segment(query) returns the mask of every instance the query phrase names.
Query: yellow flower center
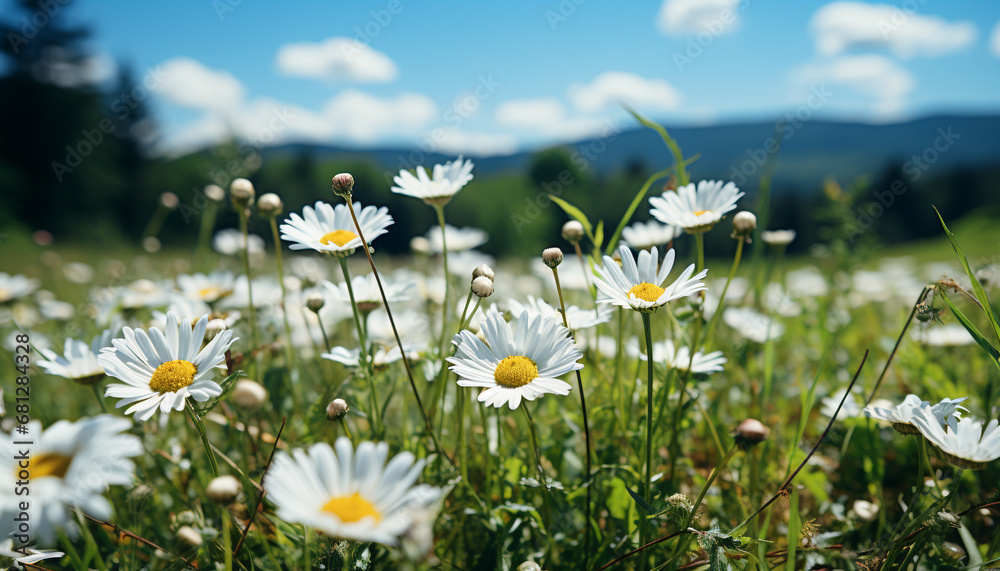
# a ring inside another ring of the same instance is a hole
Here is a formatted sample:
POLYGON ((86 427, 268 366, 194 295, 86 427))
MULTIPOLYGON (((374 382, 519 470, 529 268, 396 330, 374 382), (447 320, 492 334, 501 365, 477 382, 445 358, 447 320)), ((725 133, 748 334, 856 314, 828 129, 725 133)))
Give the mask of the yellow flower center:
POLYGON ((381 520, 381 515, 376 506, 361 496, 358 492, 354 492, 352 495, 333 497, 323 505, 322 510, 332 514, 345 523, 353 523, 370 516, 375 518, 376 521, 381 520))
POLYGON ((336 230, 326 234, 319 240, 321 244, 327 245, 333 243, 338 246, 342 247, 359 236, 353 232, 346 230, 336 230))
POLYGON ((528 358, 523 356, 508 356, 502 360, 497 366, 495 370, 494 377, 497 384, 509 388, 519 388, 531 382, 538 377, 538 370, 535 362, 528 358))
POLYGON ((72 457, 54 453, 44 453, 30 458, 29 470, 31 479, 49 476, 64 478, 67 473, 72 461, 72 457))
POLYGON ((699 211, 695 211, 692 213, 696 216, 699 216, 704 214, 712 212, 713 211, 707 210, 697 210, 699 211))
POLYGON ((194 377, 197 372, 197 368, 190 362, 183 360, 167 361, 156 368, 149 383, 150 389, 161 393, 175 392, 192 384, 194 377))
POLYGON ((656 302, 665 290, 659 286, 645 282, 643 282, 632 287, 628 292, 630 295, 634 295, 636 298, 644 300, 651 303, 656 302))

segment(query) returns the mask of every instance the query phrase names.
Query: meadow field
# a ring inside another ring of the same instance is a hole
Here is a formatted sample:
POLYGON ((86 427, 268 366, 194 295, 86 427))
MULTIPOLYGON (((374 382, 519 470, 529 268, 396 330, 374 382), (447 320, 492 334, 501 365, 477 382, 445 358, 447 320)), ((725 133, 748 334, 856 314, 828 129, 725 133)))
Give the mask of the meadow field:
MULTIPOLYGON (((478 192, 474 162, 461 159, 399 172, 391 191, 427 205, 439 223, 411 239, 409 256, 370 255, 394 228, 393 212, 370 201, 348 173, 335 173, 308 205, 284 205, 277 190, 235 178, 228 188, 206 186, 195 249, 144 241, 105 250, 50 244, 46 234, 4 236, 0 281, 0 330, 5 354, 2 476, 4 554, 34 569, 588 569, 986 569, 998 565, 1000 342, 995 300, 1000 279, 995 218, 985 212, 942 223, 938 239, 901 246, 868 241, 851 223, 849 191, 827 181, 836 234, 804 255, 784 256, 795 233, 767 227, 767 198, 750 202, 732 182, 698 180, 668 133, 639 118, 660 133, 676 160, 635 190, 623 220, 604 220, 553 195, 547 205, 563 214, 562 240, 532 257, 490 257, 475 248, 518 239, 447 224, 451 198, 478 192), (729 257, 704 257, 705 235, 731 234, 729 257), (217 228, 219 211, 235 211, 239 227, 217 228), (651 222, 633 222, 636 212, 652 214, 651 222)), ((177 208, 177 198, 164 195, 159 213, 177 208)))

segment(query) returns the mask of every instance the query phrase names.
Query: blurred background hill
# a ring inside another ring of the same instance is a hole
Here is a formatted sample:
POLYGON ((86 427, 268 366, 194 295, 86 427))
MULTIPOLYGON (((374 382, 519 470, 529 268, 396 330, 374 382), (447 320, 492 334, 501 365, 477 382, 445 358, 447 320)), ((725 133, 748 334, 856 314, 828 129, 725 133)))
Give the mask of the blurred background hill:
MULTIPOLYGON (((238 175, 252 179, 259 193, 275 192, 284 199, 287 213, 318 200, 331 200, 329 177, 344 170, 356 175, 358 201, 388 206, 396 221, 395 231, 380 241, 380 248, 391 253, 406 252, 411 236, 424 233, 434 222, 431 211, 416 201, 390 193, 391 179, 400 169, 445 162, 457 155, 423 151, 416 145, 332 145, 308 141, 267 145, 237 137, 192 151, 165 153, 157 145, 160 123, 149 102, 145 80, 128 63, 118 61, 111 76, 91 47, 95 31, 69 17, 66 9, 47 16, 45 26, 24 26, 38 15, 40 3, 23 1, 1 19, 3 62, 0 72, 0 225, 6 234, 27 235, 41 229, 52 233, 55 242, 98 247, 139 241, 162 193, 176 193, 182 206, 168 217, 159 236, 166 246, 193 246, 206 183, 225 186, 238 175)), ((870 204, 906 194, 877 216, 868 239, 896 243, 940 235, 930 204, 950 219, 997 214, 1000 203, 1000 115, 950 113, 885 123, 840 122, 814 117, 805 107, 766 121, 666 127, 689 157, 698 156, 690 169, 693 179, 734 180, 748 195, 741 204, 753 209, 769 152, 777 152, 771 185, 770 228, 794 228, 799 234, 792 251, 801 251, 846 230, 842 222, 830 224, 826 213, 831 203, 828 180, 853 189, 848 211, 863 219, 870 204)), ((506 154, 473 155, 475 180, 447 207, 451 224, 484 228, 492 239, 483 249, 494 255, 533 253, 556 240, 565 214, 544 198, 552 192, 612 225, 650 174, 673 164, 658 134, 629 120, 608 123, 598 136, 506 154)), ((218 227, 235 227, 235 214, 225 205, 218 227)), ((715 247, 726 247, 726 237, 717 232, 715 247)), ((635 219, 648 219, 647 207, 640 207, 635 219)), ((263 222, 257 220, 257 233, 266 234, 263 222)))

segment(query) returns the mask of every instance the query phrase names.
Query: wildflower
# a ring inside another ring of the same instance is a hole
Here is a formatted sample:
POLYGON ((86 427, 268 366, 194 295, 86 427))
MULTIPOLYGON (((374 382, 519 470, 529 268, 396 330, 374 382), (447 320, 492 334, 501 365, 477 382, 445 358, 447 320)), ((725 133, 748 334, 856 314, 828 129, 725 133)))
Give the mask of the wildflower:
POLYGON ((481 276, 472 281, 471 290, 478 298, 485 298, 491 296, 494 290, 493 282, 488 278, 484 276, 481 276))
POLYGON ((900 405, 890 408, 869 406, 864 408, 863 413, 868 417, 889 422, 895 430, 903 434, 919 434, 919 430, 912 423, 916 409, 927 409, 940 424, 945 425, 949 416, 959 416, 958 409, 967 410, 957 405, 964 401, 967 397, 956 399, 944 399, 932 407, 928 401, 922 401, 917 395, 911 394, 906 396, 900 405))
POLYGON ((228 505, 233 503, 242 491, 242 485, 238 479, 231 475, 225 475, 214 478, 206 487, 205 492, 207 497, 214 502, 223 505, 228 505))
POLYGON ((986 468, 987 463, 1000 458, 1000 428, 996 419, 991 420, 985 427, 983 421, 967 417, 959 419, 955 416, 947 417, 945 426, 940 423, 937 416, 928 408, 919 408, 914 411, 912 422, 929 442, 933 444, 947 461, 958 467, 975 470, 986 468))
MULTIPOLYGON (((672 341, 668 340, 663 342, 657 342, 653 344, 653 355, 654 363, 665 363, 668 367, 688 372, 699 374, 705 374, 724 371, 723 366, 727 361, 721 350, 705 354, 696 351, 692 360, 689 347, 683 345, 677 350, 672 341)), ((639 351, 638 341, 634 339, 628 345, 629 352, 644 361, 648 359, 646 355, 639 351)))
POLYGON ((257 202, 257 208, 259 213, 265 217, 271 217, 279 215, 283 210, 284 204, 279 196, 273 193, 266 193, 259 198, 257 202))
POLYGON ((474 269, 472 275, 472 281, 479 277, 487 277, 491 282, 495 282, 495 273, 489 265, 485 264, 481 264, 474 269))
POLYGON ((458 228, 445 224, 444 243, 440 226, 431 227, 425 235, 426 241, 411 241, 411 247, 418 252, 428 254, 439 254, 443 252, 445 241, 447 244, 448 252, 460 252, 473 249, 487 242, 489 237, 485 231, 470 227, 458 228))
POLYGON ((201 346, 207 326, 208 316, 201 317, 193 327, 187 317, 178 324, 178 316, 168 311, 165 332, 154 327, 148 332, 123 327, 124 339, 113 339, 113 347, 104 348, 97 359, 108 375, 122 380, 125 384, 112 384, 107 387, 105 396, 120 399, 115 408, 131 405, 124 414, 135 414, 138 420, 145 421, 152 417, 158 409, 163 413, 184 408, 188 396, 201 403, 222 393, 222 388, 211 378, 213 369, 224 362, 224 355, 234 340, 231 329, 222 331, 201 350, 201 346))
POLYGON ((470 159, 463 162, 461 155, 457 160, 448 162, 443 165, 438 164, 433 167, 433 176, 429 178, 423 166, 418 166, 416 170, 416 176, 406 170, 401 170, 394 180, 396 185, 391 188, 392 192, 410 196, 421 199, 425 204, 442 206, 448 203, 473 177, 471 173, 474 166, 470 159))
POLYGON ((542 258, 544 263, 551 268, 555 268, 559 266, 563 260, 563 253, 558 247, 543 249, 542 258))
MULTIPOLYGON (((347 205, 339 204, 335 207, 318 200, 313 207, 305 206, 301 217, 294 212, 280 227, 282 239, 291 242, 290 250, 310 249, 342 256, 349 255, 362 244, 347 205)), ((377 237, 386 233, 393 220, 385 207, 377 208, 373 206, 364 207, 358 202, 353 202, 353 208, 362 232, 369 243, 377 237)))
POLYGON ((351 410, 344 399, 337 398, 330 402, 326 409, 326 417, 331 421, 339 419, 346 415, 351 410))
MULTIPOLYGON (((568 306, 565 311, 570 330, 576 331, 589 328, 610 321, 613 310, 609 304, 602 304, 591 310, 582 309, 577 306, 568 306)), ((529 295, 526 302, 522 303, 515 300, 509 300, 508 304, 512 312, 516 316, 526 312, 529 316, 538 315, 556 320, 558 323, 562 323, 562 315, 560 311, 542 300, 529 295)))
POLYGON ((73 538, 78 532, 74 511, 78 509, 95 518, 107 520, 112 516, 111 504, 103 495, 110 485, 130 485, 135 466, 129 458, 142 454, 142 444, 138 437, 124 433, 133 425, 129 420, 108 415, 102 415, 71 422, 61 419, 43 431, 38 420, 28 423, 26 435, 0 434, 0 480, 4 484, 0 490, 0 537, 6 538, 16 531, 15 517, 21 497, 15 496, 15 479, 30 480, 30 506, 27 510, 31 525, 31 536, 42 545, 54 543, 59 528, 73 538), (24 445, 15 445, 14 440, 32 441, 30 468, 18 467, 16 457, 24 445))
POLYGON ((736 202, 744 194, 731 182, 725 184, 721 181, 702 181, 697 186, 693 183, 680 187, 676 192, 671 190, 659 196, 650 197, 649 201, 652 206, 650 213, 661 222, 679 227, 689 233, 700 233, 709 230, 728 212, 736 208, 736 202))
POLYGON ((741 211, 736 214, 733 219, 733 230, 732 237, 735 239, 742 239, 750 244, 750 234, 757 229, 757 220, 755 215, 748 211, 741 211))
POLYGON ((255 190, 253 184, 248 180, 244 178, 235 178, 230 185, 230 199, 236 209, 246 208, 252 205, 255 195, 255 190))
POLYGON ((353 187, 355 182, 353 176, 349 173, 339 173, 332 178, 332 191, 337 195, 346 199, 352 196, 353 187))
POLYGON ((257 409, 267 402, 268 392, 263 386, 255 381, 248 379, 242 379, 237 381, 232 391, 231 396, 235 404, 241 408, 249 410, 257 409))
POLYGON ((84 385, 89 385, 97 382, 104 378, 105 371, 98 361, 98 356, 102 348, 111 346, 111 341, 113 334, 111 329, 106 329, 100 335, 96 335, 89 346, 83 341, 66 338, 63 357, 58 355, 48 349, 39 347, 39 352, 46 358, 37 364, 48 373, 65 378, 84 385))
POLYGON ((235 287, 235 279, 232 272, 214 272, 208 275, 198 273, 191 275, 182 274, 177 276, 178 287, 186 298, 211 304, 231 295, 235 287))
POLYGON ((605 267, 595 266, 595 286, 608 297, 599 301, 643 312, 651 312, 670 302, 707 289, 702 279, 708 274, 706 269, 691 277, 695 268, 694 264, 689 265, 673 283, 666 287, 661 287, 666 280, 673 266, 675 256, 673 248, 668 251, 658 272, 656 267, 658 253, 655 246, 649 251, 639 251, 638 264, 627 246, 622 246, 618 249, 622 259, 621 268, 610 256, 604 256, 605 267))
POLYGON ((38 280, 21 275, 10 275, 4 272, 0 272, 0 304, 21 298, 28 295, 38 288, 39 284, 38 280))
POLYGON ((427 485, 414 485, 424 466, 423 460, 416 461, 410 452, 401 452, 386 463, 389 451, 386 443, 361 442, 355 452, 349 438, 343 437, 336 441, 335 450, 326 443, 313 444, 307 451, 278 452, 265 483, 268 499, 276 505, 278 517, 290 523, 301 523, 333 537, 395 546, 411 526, 417 513, 437 500, 441 490, 427 485))
POLYGON ((224 229, 219 231, 213 236, 212 243, 212 248, 219 253, 225 255, 236 255, 241 253, 247 245, 251 256, 264 254, 264 240, 259 236, 252 234, 245 238, 242 232, 236 229, 224 229))
POLYGON ((760 235, 762 241, 771 246, 786 246, 794 240, 796 236, 796 230, 774 230, 772 231, 763 231, 760 235))
POLYGON ((661 224, 654 220, 647 222, 637 222, 623 229, 622 233, 622 237, 631 248, 636 249, 648 249, 654 246, 658 246, 670 243, 682 234, 683 230, 677 226, 661 224))
POLYGON ((456 356, 448 358, 452 370, 459 376, 458 386, 483 388, 477 399, 489 406, 499 407, 505 404, 512 410, 518 408, 522 399, 533 400, 546 393, 568 395, 572 386, 557 378, 571 371, 583 368, 583 364, 578 362, 582 355, 569 335, 569 330, 554 320, 522 313, 514 331, 495 308, 490 308, 481 329, 485 342, 466 329, 456 335, 453 342, 457 347, 456 356))
POLYGON ((746 449, 763 441, 769 436, 769 429, 762 423, 755 419, 747 418, 738 425, 736 431, 736 439, 737 443, 741 448, 746 449))

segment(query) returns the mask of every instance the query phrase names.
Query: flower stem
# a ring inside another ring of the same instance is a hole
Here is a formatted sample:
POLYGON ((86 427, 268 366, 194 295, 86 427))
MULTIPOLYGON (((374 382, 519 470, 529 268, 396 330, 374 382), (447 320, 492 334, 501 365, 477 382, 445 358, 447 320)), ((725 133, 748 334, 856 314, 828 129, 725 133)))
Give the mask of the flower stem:
MULTIPOLYGON (((348 269, 346 257, 338 256, 339 261, 350 298, 353 315, 359 338, 360 348, 359 356, 361 362, 359 368, 368 380, 369 386, 369 397, 371 412, 371 426, 373 435, 378 433, 378 406, 375 393, 373 367, 374 363, 369 359, 366 336, 358 309, 351 282, 350 274, 348 269)), ((361 247, 366 248, 365 243, 361 247)))
POLYGON ((696 267, 695 272, 699 272, 701 270, 705 267, 704 256, 704 232, 697 232, 693 235, 695 236, 697 256, 697 263, 696 267))
POLYGON ((202 215, 197 242, 195 259, 198 264, 203 263, 206 255, 209 249, 210 235, 215 224, 217 208, 217 204, 210 200, 202 215))
MULTIPOLYGON (((590 482, 592 471, 591 459, 592 455, 591 440, 585 394, 581 373, 579 369, 575 371, 580 395, 586 450, 586 473, 585 482, 586 488, 585 543, 585 562, 590 560, 590 541, 591 499, 592 492, 590 482)), ((559 278, 557 267, 551 267, 559 300, 562 319, 565 327, 570 330, 567 315, 566 308, 559 278)))
POLYGON ((282 248, 278 228, 275 217, 271 215, 270 220, 275 249, 275 257, 279 282, 282 294, 282 300, 281 307, 286 337, 285 348, 287 366, 291 371, 293 364, 294 353, 291 346, 292 333, 288 318, 287 303, 287 292, 284 280, 282 248))
POLYGON ((866 401, 864 406, 868 406, 874 398, 902 341, 907 330, 910 325, 919 306, 930 292, 934 290, 935 285, 928 285, 924 287, 913 306, 909 315, 884 366, 872 391, 866 401))
MULTIPOLYGON (((719 464, 714 470, 702 488, 683 524, 681 525, 680 530, 686 530, 692 522, 708 490, 711 486, 718 475, 724 468, 737 450, 737 446, 733 444, 726 453, 719 464)), ((672 560, 682 553, 691 539, 691 535, 687 535, 678 542, 678 546, 674 553, 669 559, 672 560)))
MULTIPOLYGON (((647 400, 646 423, 646 447, 645 454, 646 460, 643 496, 647 504, 651 504, 652 494, 651 486, 652 470, 652 433, 654 364, 652 343, 651 320, 651 313, 641 312, 646 343, 647 363, 647 400)), ((647 536, 647 523, 646 516, 651 514, 644 514, 640 526, 640 545, 645 545, 647 536)), ((642 568, 645 569, 647 565, 647 560, 644 556, 642 560, 642 568)))
POLYGON ((237 208, 241 233, 244 241, 243 254, 244 270, 247 281, 247 287, 248 301, 250 316, 250 325, 253 343, 252 352, 255 354, 260 345, 259 334, 257 328, 256 308, 253 300, 252 281, 249 253, 248 222, 248 211, 244 208, 237 208))
POLYGON ((185 409, 195 426, 201 438, 204 447, 208 456, 214 477, 219 477, 220 473, 213 449, 207 435, 206 429, 202 420, 194 408, 190 401, 186 401, 186 405, 185 409))
POLYGON ((100 388, 97 383, 92 383, 91 387, 98 402, 100 406, 102 413, 108 413, 107 408, 102 394, 100 388))
MULTIPOLYGON (((719 319, 723 310, 727 291, 740 263, 744 245, 744 241, 742 238, 737 241, 737 247, 732 266, 721 294, 718 305, 705 331, 705 335, 701 344, 703 347, 705 342, 710 338, 719 319)), ((692 350, 692 359, 694 354, 692 350)))
POLYGON ((448 308, 449 303, 448 298, 449 291, 448 252, 446 237, 446 228, 443 205, 434 205, 435 210, 441 231, 444 288, 444 292, 442 304, 441 331, 440 349, 439 353, 443 368, 445 366, 443 362, 446 345, 447 336, 446 331, 448 308))

